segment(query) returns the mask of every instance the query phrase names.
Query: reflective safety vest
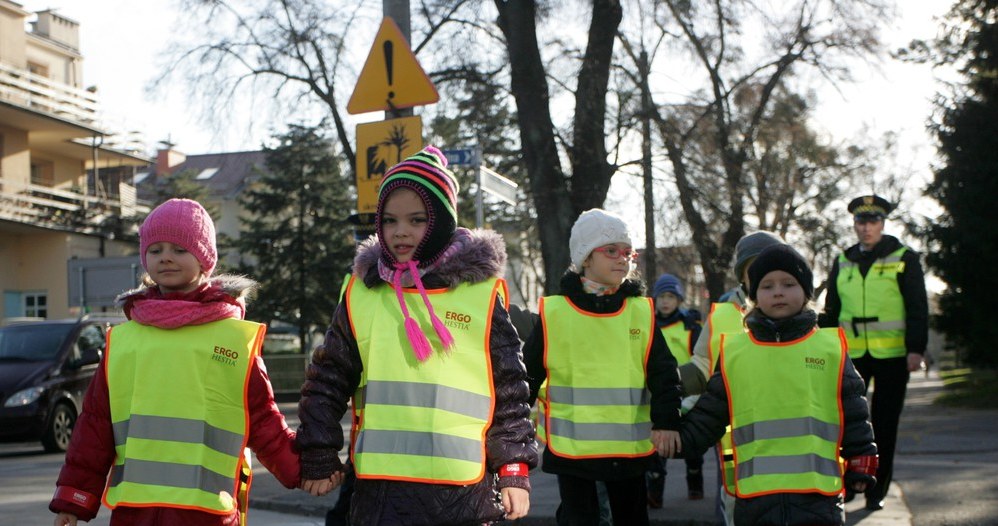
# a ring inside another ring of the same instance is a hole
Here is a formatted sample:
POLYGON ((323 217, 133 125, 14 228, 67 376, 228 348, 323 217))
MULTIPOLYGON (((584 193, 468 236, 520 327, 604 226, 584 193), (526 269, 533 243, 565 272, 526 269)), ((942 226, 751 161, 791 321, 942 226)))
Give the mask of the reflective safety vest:
POLYGON ((666 326, 660 327, 660 329, 671 353, 675 357, 678 366, 690 362, 693 345, 692 339, 692 331, 685 328, 685 323, 681 320, 666 326))
POLYGON ((736 495, 741 499, 776 493, 818 493, 831 496, 842 492, 843 463, 839 455, 843 428, 841 384, 846 357, 845 339, 840 329, 815 329, 805 337, 789 342, 773 343, 756 341, 750 334, 724 334, 721 345, 721 368, 727 392, 734 450, 736 495))
MULTIPOLYGON (((743 320, 744 312, 737 304, 729 302, 712 303, 708 321, 709 330, 708 341, 708 352, 711 375, 715 371, 720 352, 721 335, 727 333, 741 333, 745 331, 743 320)), ((724 434, 715 447, 721 467, 722 484, 726 492, 731 495, 735 495, 734 458, 730 426, 727 426, 724 434)))
POLYGON ((736 303, 727 302, 711 304, 711 310, 708 317, 709 332, 708 339, 708 354, 710 365, 708 377, 713 374, 716 369, 719 356, 719 347, 722 334, 726 333, 745 332, 743 320, 744 312, 736 303))
POLYGON ((347 289, 346 298, 352 331, 357 343, 363 365, 359 387, 354 396, 354 419, 351 455, 358 478, 398 480, 455 485, 466 485, 481 481, 486 471, 485 433, 492 421, 495 397, 490 356, 491 321, 497 295, 505 302, 508 297, 505 281, 495 278, 474 284, 462 284, 454 289, 432 289, 426 291, 434 310, 454 338, 454 347, 448 352, 444 351, 417 289, 403 289, 403 295, 412 317, 416 319, 434 350, 425 362, 418 361, 411 350, 395 289, 387 284, 369 288, 353 277, 347 289))
POLYGON ((106 506, 159 506, 192 509, 218 514, 227 514, 235 510, 244 451, 249 431, 249 419, 246 400, 250 369, 261 348, 266 326, 236 319, 225 319, 209 323, 168 330, 131 321, 113 328, 109 336, 106 369, 116 457, 103 498, 106 506))
POLYGON ((841 303, 839 322, 846 335, 850 357, 854 359, 861 357, 868 352, 876 359, 896 358, 905 356, 905 323, 906 313, 903 299, 896 277, 905 270, 905 262, 901 260, 908 247, 903 247, 884 257, 875 261, 864 278, 858 264, 847 259, 844 253, 839 255, 839 271, 836 283, 841 303))
POLYGON ((540 424, 537 434, 550 450, 560 456, 572 458, 613 457, 637 457, 649 455, 655 450, 651 442, 650 394, 646 386, 647 362, 655 329, 651 298, 627 298, 619 311, 606 314, 589 313, 579 308, 563 295, 542 298, 539 307, 544 335, 544 363, 547 371, 546 386, 539 395, 540 424))

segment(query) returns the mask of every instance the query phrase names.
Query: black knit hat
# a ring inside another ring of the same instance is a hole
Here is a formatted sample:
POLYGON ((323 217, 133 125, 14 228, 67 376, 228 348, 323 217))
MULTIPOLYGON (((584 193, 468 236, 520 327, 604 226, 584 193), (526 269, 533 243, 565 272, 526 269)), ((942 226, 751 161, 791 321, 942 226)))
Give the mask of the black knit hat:
POLYGON ((749 285, 749 297, 752 301, 756 301, 756 296, 760 281, 769 273, 778 270, 786 272, 794 277, 801 286, 807 299, 811 299, 814 291, 813 274, 806 260, 802 255, 789 245, 772 245, 763 250, 748 267, 749 285))
POLYGON ((390 268, 394 268, 396 261, 388 249, 387 242, 384 238, 381 221, 387 197, 396 189, 402 187, 409 189, 418 194, 426 209, 428 222, 426 233, 412 254, 419 268, 424 268, 438 259, 449 244, 457 226, 457 202, 458 184, 454 176, 447 168, 447 161, 441 151, 431 145, 427 147, 394 166, 387 172, 380 185, 376 216, 376 229, 382 249, 382 256, 390 268))

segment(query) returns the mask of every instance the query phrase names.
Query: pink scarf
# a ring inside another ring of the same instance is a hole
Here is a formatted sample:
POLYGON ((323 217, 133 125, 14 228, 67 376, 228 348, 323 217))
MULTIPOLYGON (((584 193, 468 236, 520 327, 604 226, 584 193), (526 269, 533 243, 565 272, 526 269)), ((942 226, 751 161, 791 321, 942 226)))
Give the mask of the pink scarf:
POLYGON ((421 278, 451 258, 463 248, 470 238, 470 230, 458 228, 452 238, 450 243, 437 260, 423 269, 419 269, 417 261, 411 260, 405 263, 396 263, 393 269, 383 263, 384 259, 379 257, 378 264, 379 277, 393 286, 403 315, 406 334, 414 354, 419 361, 426 361, 432 354, 433 348, 417 320, 411 317, 403 295, 403 287, 415 286, 420 294, 430 317, 432 327, 440 340, 445 352, 450 351, 454 345, 453 336, 436 314, 428 297, 421 278))
POLYGON ((135 296, 126 303, 124 310, 127 318, 145 325, 149 325, 165 329, 173 329, 190 325, 198 325, 229 318, 243 319, 245 312, 245 307, 242 301, 227 294, 216 286, 205 284, 194 291, 183 294, 173 293, 162 295, 156 287, 151 287, 142 294, 135 296))

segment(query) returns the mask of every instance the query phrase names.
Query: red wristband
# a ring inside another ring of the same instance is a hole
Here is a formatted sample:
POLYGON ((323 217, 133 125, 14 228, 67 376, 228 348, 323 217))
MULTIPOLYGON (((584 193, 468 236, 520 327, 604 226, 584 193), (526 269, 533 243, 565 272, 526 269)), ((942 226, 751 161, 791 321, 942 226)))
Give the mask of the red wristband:
POLYGON ((850 458, 847 463, 847 470, 849 471, 866 475, 875 476, 879 463, 879 459, 877 455, 864 455, 850 458))
POLYGON ((499 473, 500 477, 514 476, 523 477, 529 477, 529 469, 526 463, 511 463, 500 468, 499 473))
POLYGON ((65 486, 59 486, 56 491, 53 498, 70 502, 90 510, 98 509, 100 502, 95 495, 65 486))

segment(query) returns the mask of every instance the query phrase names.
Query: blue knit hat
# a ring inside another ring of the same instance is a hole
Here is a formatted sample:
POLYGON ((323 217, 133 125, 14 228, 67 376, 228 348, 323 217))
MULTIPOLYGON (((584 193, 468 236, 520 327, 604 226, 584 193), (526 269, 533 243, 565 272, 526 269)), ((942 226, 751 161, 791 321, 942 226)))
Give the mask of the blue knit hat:
POLYGON ((681 281, 675 276, 668 273, 664 273, 658 278, 653 287, 653 298, 657 298, 662 294, 666 292, 670 292, 676 295, 681 302, 685 300, 684 290, 681 281))

